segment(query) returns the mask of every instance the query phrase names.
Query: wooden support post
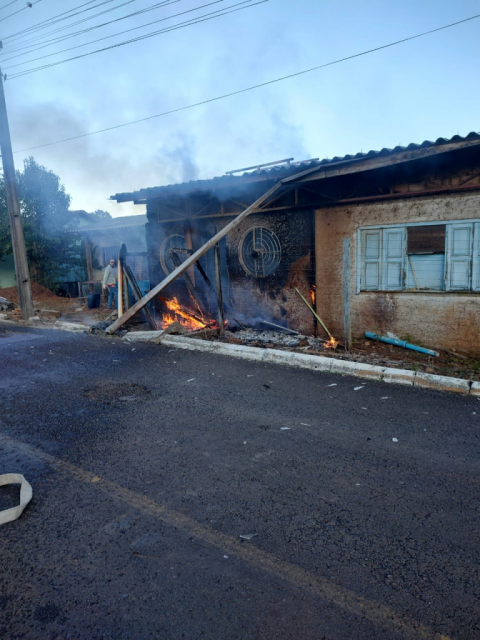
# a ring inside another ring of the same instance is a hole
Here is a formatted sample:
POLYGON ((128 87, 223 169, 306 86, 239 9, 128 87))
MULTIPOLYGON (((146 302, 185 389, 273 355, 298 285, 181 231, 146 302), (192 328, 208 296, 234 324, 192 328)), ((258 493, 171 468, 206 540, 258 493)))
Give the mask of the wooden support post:
MULTIPOLYGON (((218 242, 214 248, 216 283, 217 296, 218 312, 219 335, 223 337, 225 333, 224 320, 224 313, 223 300, 221 278, 220 246, 218 242)), ((215 235, 217 235, 218 231, 217 227, 215 227, 215 235)))
POLYGON ((119 318, 124 315, 123 296, 123 270, 119 254, 117 265, 117 302, 118 316, 119 318))
MULTIPOLYGON (((142 294, 135 277, 129 265, 124 266, 125 271, 125 275, 131 286, 134 295, 139 301, 142 297, 142 294)), ((144 311, 149 325, 152 330, 158 330, 155 322, 148 307, 144 307, 144 311)))
POLYGON ((85 253, 87 272, 87 276, 89 287, 90 293, 94 293, 94 286, 93 281, 94 279, 92 263, 91 246, 90 240, 88 236, 84 236, 85 253))
POLYGON ((6 197, 13 251, 16 276, 16 282, 21 313, 24 320, 28 320, 34 315, 34 311, 27 257, 21 215, 13 156, 3 83, 3 76, 0 70, 0 144, 2 159, 6 197))
POLYGON ((124 305, 124 309, 127 310, 129 309, 130 305, 129 293, 128 288, 128 283, 125 271, 126 266, 125 263, 122 265, 123 283, 124 305))
POLYGON ((348 352, 351 348, 352 341, 351 324, 351 306, 350 302, 351 288, 351 268, 350 251, 351 247, 350 238, 346 237, 343 240, 343 295, 344 317, 344 338, 345 348, 348 352))
POLYGON ((282 179, 251 205, 213 237, 173 271, 141 299, 134 304, 125 314, 119 315, 119 318, 107 328, 106 332, 112 334, 156 296, 181 275, 200 258, 206 253, 223 237, 242 222, 250 213, 256 209, 274 193, 283 186, 284 182, 282 179))

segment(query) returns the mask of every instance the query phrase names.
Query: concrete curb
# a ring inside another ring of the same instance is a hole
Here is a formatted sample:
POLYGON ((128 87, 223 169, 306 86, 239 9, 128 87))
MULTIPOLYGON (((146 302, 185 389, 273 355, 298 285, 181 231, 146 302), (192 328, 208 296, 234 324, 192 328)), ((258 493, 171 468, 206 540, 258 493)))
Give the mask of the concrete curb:
MULTIPOLYGON (((182 349, 214 353, 259 362, 271 363, 317 371, 347 375, 389 383, 448 392, 480 398, 480 383, 462 379, 366 364, 306 354, 210 341, 166 334, 162 331, 148 331, 126 334, 122 339, 127 342, 153 343, 182 349)), ((9 324, 39 328, 58 329, 77 333, 88 332, 91 327, 87 325, 58 321, 53 325, 47 326, 25 321, 24 323, 2 320, 5 324, 9 324)))
POLYGON ((78 332, 76 333, 88 331, 92 327, 78 323, 74 323, 62 321, 58 321, 54 323, 53 328, 73 332, 78 332))
POLYGON ((158 342, 162 345, 176 348, 220 354, 253 361, 284 365, 318 371, 347 375, 351 375, 362 378, 415 387, 443 391, 465 395, 469 395, 480 398, 480 383, 467 380, 400 369, 377 366, 325 357, 271 349, 264 349, 233 344, 201 340, 180 336, 166 335, 158 342))

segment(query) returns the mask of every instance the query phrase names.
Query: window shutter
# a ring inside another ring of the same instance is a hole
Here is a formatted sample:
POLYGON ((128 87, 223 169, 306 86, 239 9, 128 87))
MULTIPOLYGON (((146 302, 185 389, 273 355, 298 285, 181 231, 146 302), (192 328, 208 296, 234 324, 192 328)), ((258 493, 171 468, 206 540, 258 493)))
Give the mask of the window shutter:
POLYGON ((448 225, 447 240, 447 251, 446 290, 469 290, 471 287, 473 228, 473 223, 456 224, 448 225))
POLYGON ((369 230, 362 232, 362 275, 361 290, 378 290, 380 286, 381 252, 381 230, 369 230))
POLYGON ((473 260, 472 277, 473 275, 472 284, 472 289, 476 291, 480 291, 480 223, 476 223, 474 226, 474 245, 473 260))
POLYGON ((405 243, 405 228, 392 228, 383 230, 383 262, 382 285, 382 290, 400 290, 403 288, 404 278, 405 243))

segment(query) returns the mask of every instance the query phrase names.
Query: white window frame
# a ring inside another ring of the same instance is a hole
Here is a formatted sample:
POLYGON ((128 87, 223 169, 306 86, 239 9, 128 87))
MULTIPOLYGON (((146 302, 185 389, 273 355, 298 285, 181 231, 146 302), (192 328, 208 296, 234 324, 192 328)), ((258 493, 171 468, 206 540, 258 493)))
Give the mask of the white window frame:
POLYGON ((387 225, 371 225, 357 228, 357 272, 356 285, 357 293, 380 291, 386 292, 390 291, 414 293, 425 293, 480 292, 480 219, 476 218, 463 220, 447 220, 443 221, 407 223, 387 225), (407 228, 417 226, 434 226, 439 224, 446 225, 445 257, 444 276, 444 289, 425 289, 417 290, 410 288, 406 289, 407 243, 407 228), (379 231, 380 258, 379 263, 379 288, 365 288, 362 284, 365 274, 365 264, 363 240, 365 233, 379 231), (403 250, 402 257, 395 258, 393 262, 401 263, 402 273, 401 287, 387 287, 387 266, 389 261, 386 255, 386 250, 384 238, 389 232, 403 230, 403 250), (468 254, 456 256, 452 256, 454 231, 464 229, 470 229, 470 249, 468 254), (468 286, 456 286, 451 284, 452 261, 467 262, 468 276, 468 286))

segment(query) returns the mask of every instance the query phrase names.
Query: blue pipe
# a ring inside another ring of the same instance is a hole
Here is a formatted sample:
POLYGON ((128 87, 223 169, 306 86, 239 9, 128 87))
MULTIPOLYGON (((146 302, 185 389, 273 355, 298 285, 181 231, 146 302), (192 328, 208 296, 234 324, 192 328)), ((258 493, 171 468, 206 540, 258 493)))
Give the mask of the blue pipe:
POLYGON ((374 333, 370 332, 365 332, 365 337, 373 340, 377 340, 386 343, 391 344, 422 353, 432 356, 436 357, 440 356, 438 352, 414 345, 407 342, 399 339, 380 336, 374 333))

